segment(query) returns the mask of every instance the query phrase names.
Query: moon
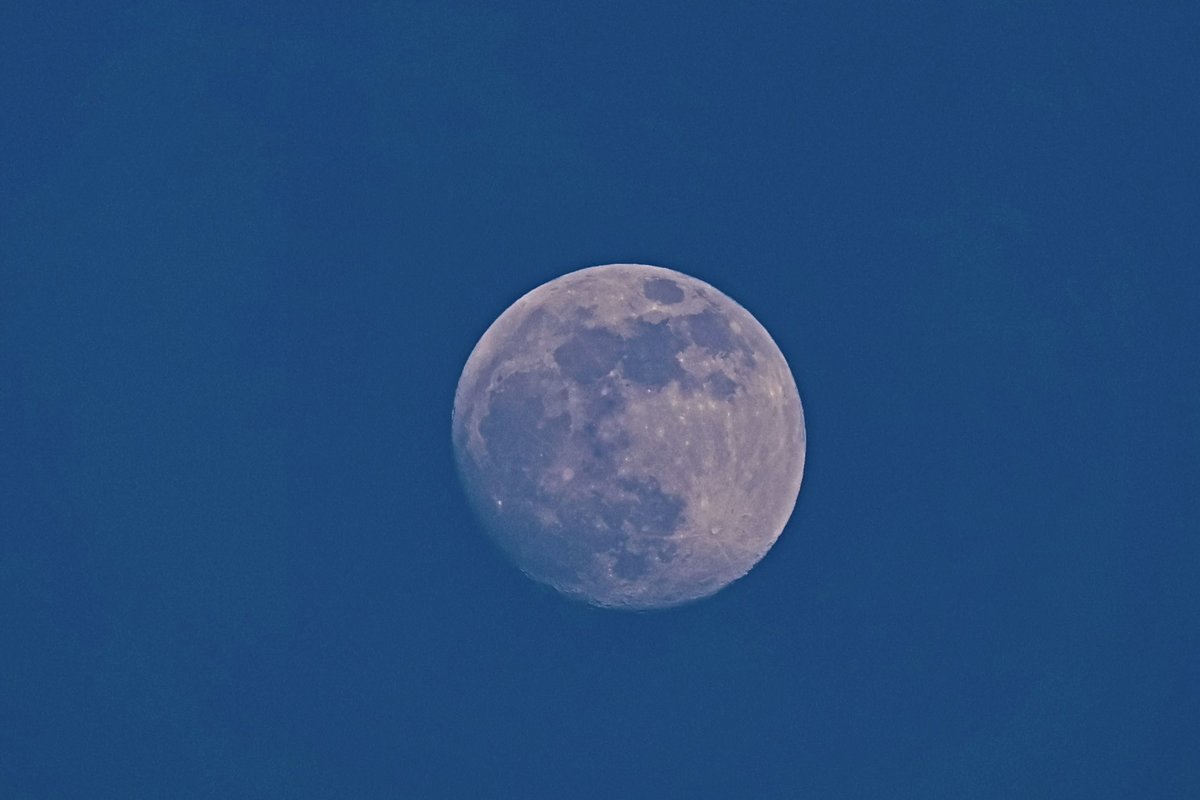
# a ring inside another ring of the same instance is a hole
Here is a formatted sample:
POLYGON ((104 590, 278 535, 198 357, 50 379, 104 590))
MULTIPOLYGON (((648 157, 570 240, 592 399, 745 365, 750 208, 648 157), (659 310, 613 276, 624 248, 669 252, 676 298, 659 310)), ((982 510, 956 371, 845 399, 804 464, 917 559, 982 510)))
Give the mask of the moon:
POLYGON ((639 610, 673 607, 706 597, 747 574, 777 540, 794 509, 802 479, 806 445, 803 409, 793 375, 779 347, 751 313, 710 285, 680 272, 648 265, 612 264, 567 273, 525 294, 495 320, 470 354, 458 383, 452 417, 452 437, 459 473, 471 504, 489 535, 525 574, 571 598, 602 607, 639 610))

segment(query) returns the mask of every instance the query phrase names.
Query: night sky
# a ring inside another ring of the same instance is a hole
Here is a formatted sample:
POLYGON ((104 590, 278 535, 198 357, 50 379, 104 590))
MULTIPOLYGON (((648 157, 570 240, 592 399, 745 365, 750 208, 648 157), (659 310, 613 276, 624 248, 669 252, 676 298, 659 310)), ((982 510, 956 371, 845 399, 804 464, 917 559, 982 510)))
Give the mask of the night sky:
POLYGON ((978 3, 390 3, 312 4, 142 2, 15 5, 0 17, 0 798, 1200 798, 1200 10, 1195 3, 978 3), (794 369, 809 433, 806 474, 794 515, 777 544, 748 577, 698 604, 660 613, 614 613, 563 600, 510 565, 474 522, 454 469, 449 420, 457 376, 483 330, 519 295, 572 269, 613 262, 653 263, 695 275, 739 301, 769 330, 794 369))

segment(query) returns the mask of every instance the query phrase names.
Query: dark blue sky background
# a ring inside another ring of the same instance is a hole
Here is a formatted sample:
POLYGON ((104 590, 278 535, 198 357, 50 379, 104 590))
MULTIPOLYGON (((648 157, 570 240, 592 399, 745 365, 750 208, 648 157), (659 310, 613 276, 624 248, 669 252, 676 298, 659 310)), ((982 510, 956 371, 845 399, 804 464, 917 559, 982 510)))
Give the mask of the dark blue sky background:
POLYGON ((1200 385, 1199 13, 1194 3, 824 3, 285 4, 128 2, 12 7, 0 28, 0 798, 665 798, 1187 798, 1200 796, 1200 385), (521 577, 478 532, 455 478, 448 427, 455 380, 478 336, 520 294, 568 270, 619 261, 668 265, 714 284, 758 316, 791 361, 806 409, 808 470, 792 523, 752 575, 711 599, 670 613, 622 616, 568 603, 521 577))

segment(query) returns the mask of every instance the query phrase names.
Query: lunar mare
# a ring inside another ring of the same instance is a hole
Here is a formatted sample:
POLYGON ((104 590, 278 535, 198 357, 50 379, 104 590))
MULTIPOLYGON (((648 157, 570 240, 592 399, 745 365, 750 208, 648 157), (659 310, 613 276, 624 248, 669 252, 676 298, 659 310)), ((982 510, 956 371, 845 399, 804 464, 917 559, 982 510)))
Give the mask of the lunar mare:
POLYGON ((490 535, 527 575, 574 598, 605 607, 644 609, 674 606, 708 596, 747 573, 777 540, 793 510, 802 479, 805 454, 804 417, 794 378, 778 346, 750 313, 710 285, 676 271, 644 265, 617 264, 578 270, 544 284, 514 302, 488 329, 466 362, 455 395, 452 434, 459 471, 471 503, 490 535))

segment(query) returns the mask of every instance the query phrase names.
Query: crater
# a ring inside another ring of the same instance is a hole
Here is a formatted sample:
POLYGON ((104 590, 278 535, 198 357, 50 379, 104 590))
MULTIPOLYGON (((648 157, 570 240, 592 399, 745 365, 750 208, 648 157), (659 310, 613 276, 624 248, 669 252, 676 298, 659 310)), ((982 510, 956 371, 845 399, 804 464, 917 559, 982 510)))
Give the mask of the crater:
POLYGON ((668 305, 680 303, 684 298, 684 292, 674 281, 664 278, 653 278, 645 281, 643 285, 643 293, 646 298, 668 305))

